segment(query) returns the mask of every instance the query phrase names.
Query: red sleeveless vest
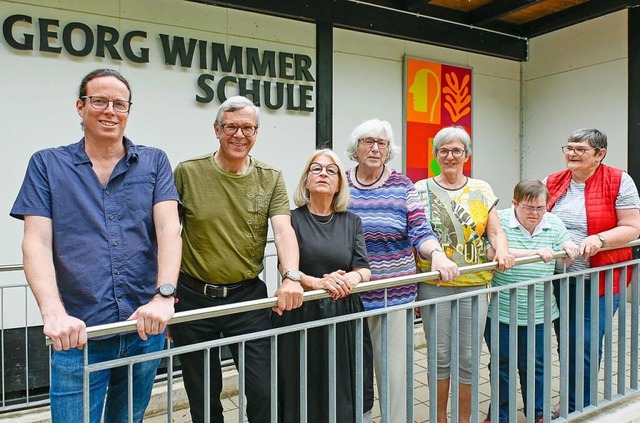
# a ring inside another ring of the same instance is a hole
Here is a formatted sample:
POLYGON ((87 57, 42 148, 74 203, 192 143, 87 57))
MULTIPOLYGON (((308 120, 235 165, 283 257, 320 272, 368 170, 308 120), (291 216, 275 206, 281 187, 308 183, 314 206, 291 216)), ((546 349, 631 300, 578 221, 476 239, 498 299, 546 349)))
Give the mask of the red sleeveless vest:
MULTIPOLYGON (((586 181, 585 192, 585 205, 587 220, 587 235, 593 235, 611 229, 617 225, 617 216, 615 206, 616 199, 619 191, 623 171, 615 168, 600 164, 594 174, 586 181)), ((565 194, 569 187, 572 175, 569 169, 552 174, 548 177, 546 183, 550 193, 549 211, 551 210, 559 198, 565 194)), ((630 247, 600 252, 590 258, 590 267, 596 267, 631 260, 633 255, 630 247)), ((620 269, 614 269, 614 276, 613 293, 617 294, 619 290, 620 269)), ((601 272, 599 281, 600 289, 600 296, 604 295, 604 285, 605 273, 601 272)), ((631 270, 630 267, 627 271, 627 286, 631 279, 631 270)))

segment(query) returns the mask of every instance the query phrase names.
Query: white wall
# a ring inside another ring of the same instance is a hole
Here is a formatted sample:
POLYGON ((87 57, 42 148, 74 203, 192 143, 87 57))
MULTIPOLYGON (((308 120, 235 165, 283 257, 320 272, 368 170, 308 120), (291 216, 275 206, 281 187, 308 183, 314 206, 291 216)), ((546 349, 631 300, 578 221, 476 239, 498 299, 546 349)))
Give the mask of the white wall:
POLYGON ((541 178, 551 173, 566 168, 564 158, 560 149, 566 142, 570 133, 576 129, 587 127, 595 127, 607 133, 609 146, 605 163, 625 170, 627 165, 627 79, 628 75, 627 26, 627 11, 625 10, 532 39, 530 43, 530 59, 524 66, 524 111, 523 176, 541 178))

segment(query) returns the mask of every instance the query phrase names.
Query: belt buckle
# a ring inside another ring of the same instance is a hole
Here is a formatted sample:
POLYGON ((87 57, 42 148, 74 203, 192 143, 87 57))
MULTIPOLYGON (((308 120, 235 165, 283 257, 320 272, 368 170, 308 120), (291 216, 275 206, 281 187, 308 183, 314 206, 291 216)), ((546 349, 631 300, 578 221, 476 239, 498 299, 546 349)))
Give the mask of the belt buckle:
POLYGON ((216 298, 226 298, 227 294, 227 290, 226 287, 222 287, 211 284, 205 284, 205 288, 203 293, 208 296, 216 298), (220 290, 222 290, 222 292, 220 295, 220 290))

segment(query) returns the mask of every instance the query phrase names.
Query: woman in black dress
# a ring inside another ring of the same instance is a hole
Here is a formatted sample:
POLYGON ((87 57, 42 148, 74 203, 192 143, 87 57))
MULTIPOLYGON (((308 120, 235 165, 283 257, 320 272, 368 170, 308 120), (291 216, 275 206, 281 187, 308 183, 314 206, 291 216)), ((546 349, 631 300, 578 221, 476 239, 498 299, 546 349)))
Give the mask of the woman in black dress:
MULTIPOLYGON (((338 157, 330 149, 317 150, 308 160, 293 198, 298 208, 292 211, 292 225, 295 230, 300 251, 301 284, 305 290, 325 289, 332 297, 303 303, 302 307, 274 317, 274 326, 283 326, 364 311, 364 307, 358 294, 350 294, 351 289, 360 282, 369 280, 370 273, 361 221, 358 216, 346 211, 349 201, 349 190, 343 167, 338 157)), ((308 330, 306 354, 307 365, 306 394, 307 422, 328 422, 330 413, 329 406, 329 366, 334 358, 328 354, 329 332, 327 326, 308 330)), ((335 359, 336 375, 336 422, 352 422, 356 420, 356 372, 361 371, 356 365, 356 321, 336 324, 336 355, 335 359)), ((286 423, 301 421, 300 410, 300 364, 299 331, 278 337, 278 400, 279 420, 286 423)), ((371 345, 366 320, 363 326, 363 421, 370 421, 373 404, 373 378, 371 345)))

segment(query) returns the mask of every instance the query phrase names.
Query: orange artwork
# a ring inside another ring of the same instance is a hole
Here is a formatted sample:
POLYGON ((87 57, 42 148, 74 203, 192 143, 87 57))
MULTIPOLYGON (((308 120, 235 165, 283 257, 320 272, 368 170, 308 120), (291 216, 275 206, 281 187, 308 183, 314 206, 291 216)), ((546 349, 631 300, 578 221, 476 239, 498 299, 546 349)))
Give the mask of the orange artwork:
MULTIPOLYGON (((406 166, 405 173, 413 182, 440 174, 440 169, 432 151, 433 137, 441 128, 452 125, 463 126, 471 136, 472 96, 472 72, 470 68, 459 67, 412 58, 405 58, 405 124, 406 166)), ((465 163, 464 173, 471 177, 471 159, 465 163)))

